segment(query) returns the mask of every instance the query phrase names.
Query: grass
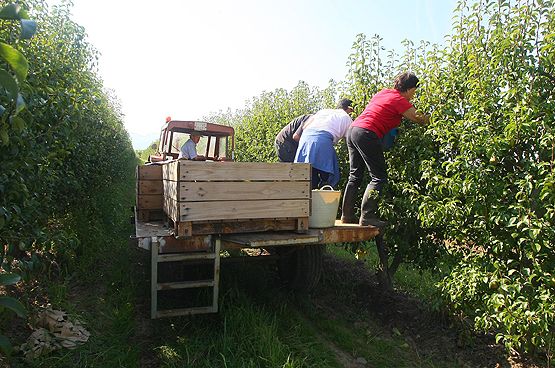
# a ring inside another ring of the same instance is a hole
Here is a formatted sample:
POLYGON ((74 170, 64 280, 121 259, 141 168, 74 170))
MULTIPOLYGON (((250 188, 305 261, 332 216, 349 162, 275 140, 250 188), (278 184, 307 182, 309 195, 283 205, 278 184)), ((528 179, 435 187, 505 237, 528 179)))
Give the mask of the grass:
MULTIPOLYGON (((436 284, 441 280, 430 271, 417 269, 408 264, 401 264, 394 276, 394 286, 396 289, 404 292, 423 301, 428 301, 433 300, 437 294, 436 284)), ((369 270, 374 270, 379 260, 376 248, 371 242, 364 260, 369 270)), ((339 246, 330 246, 327 251, 342 259, 353 259, 354 255, 347 250, 339 246)))

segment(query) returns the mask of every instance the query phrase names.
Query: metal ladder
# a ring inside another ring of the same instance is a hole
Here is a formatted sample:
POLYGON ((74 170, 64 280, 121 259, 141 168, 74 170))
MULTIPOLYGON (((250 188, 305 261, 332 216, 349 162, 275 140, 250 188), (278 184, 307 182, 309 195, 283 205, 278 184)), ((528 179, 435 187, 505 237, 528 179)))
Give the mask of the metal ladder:
POLYGON ((159 254, 160 244, 157 238, 153 237, 151 241, 151 319, 166 317, 212 313, 218 312, 218 299, 220 268, 220 257, 221 241, 219 237, 211 238, 211 251, 163 254, 159 254), (158 264, 163 262, 190 261, 196 260, 208 260, 213 262, 213 278, 205 280, 184 281, 160 283, 158 281, 158 264), (163 290, 190 289, 191 288, 212 288, 212 304, 208 306, 192 307, 173 309, 158 310, 158 291, 163 290))

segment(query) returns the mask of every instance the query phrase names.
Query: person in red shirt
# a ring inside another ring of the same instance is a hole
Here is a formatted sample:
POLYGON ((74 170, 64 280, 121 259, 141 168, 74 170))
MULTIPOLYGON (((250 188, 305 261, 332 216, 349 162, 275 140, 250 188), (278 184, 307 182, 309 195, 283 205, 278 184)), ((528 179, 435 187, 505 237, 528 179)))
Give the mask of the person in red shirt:
POLYGON ((396 77, 393 89, 384 89, 373 96, 363 112, 351 125, 347 133, 347 145, 349 153, 350 168, 349 179, 344 192, 341 219, 343 223, 358 223, 362 226, 371 226, 382 227, 387 224, 377 218, 378 196, 380 191, 387 180, 387 168, 381 138, 392 129, 398 127, 403 117, 420 124, 425 125, 429 122, 429 117, 417 111, 410 101, 414 96, 419 80, 413 73, 405 72, 396 77), (362 202, 360 220, 356 219, 354 206, 359 186, 362 182, 366 167, 369 172, 371 180, 365 191, 362 202))

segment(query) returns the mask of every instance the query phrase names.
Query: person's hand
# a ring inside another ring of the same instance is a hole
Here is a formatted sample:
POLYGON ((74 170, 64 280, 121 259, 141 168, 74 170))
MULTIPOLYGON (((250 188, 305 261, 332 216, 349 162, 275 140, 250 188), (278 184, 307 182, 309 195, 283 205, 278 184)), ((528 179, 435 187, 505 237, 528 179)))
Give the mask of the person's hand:
POLYGON ((430 120, 430 116, 419 111, 417 111, 416 110, 415 115, 417 121, 416 122, 424 126, 428 125, 430 120))

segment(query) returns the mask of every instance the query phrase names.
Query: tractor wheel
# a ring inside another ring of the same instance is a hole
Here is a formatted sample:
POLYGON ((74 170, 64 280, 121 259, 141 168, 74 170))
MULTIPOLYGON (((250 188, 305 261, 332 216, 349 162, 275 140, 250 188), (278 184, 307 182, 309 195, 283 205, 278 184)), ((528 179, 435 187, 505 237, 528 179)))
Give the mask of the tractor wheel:
POLYGON ((287 247, 279 248, 278 252, 282 257, 278 263, 278 267, 280 276, 293 290, 301 292, 308 292, 315 288, 319 281, 322 271, 322 257, 324 250, 324 245, 309 245, 302 247, 287 247))

